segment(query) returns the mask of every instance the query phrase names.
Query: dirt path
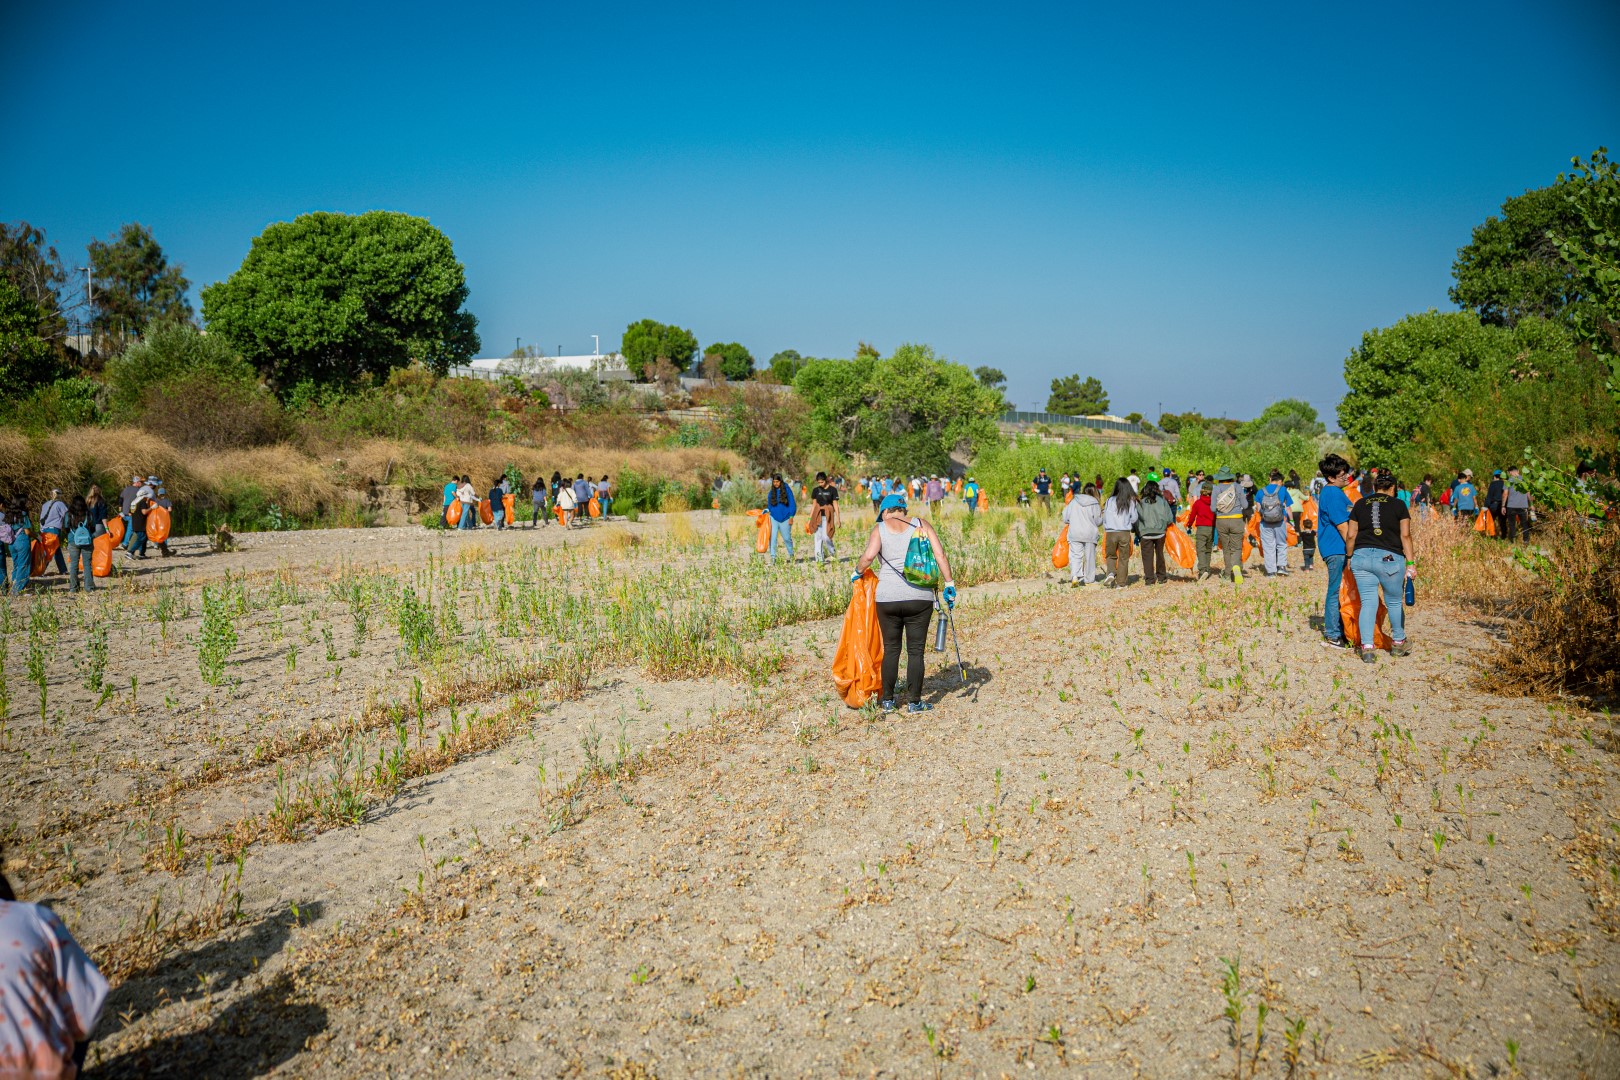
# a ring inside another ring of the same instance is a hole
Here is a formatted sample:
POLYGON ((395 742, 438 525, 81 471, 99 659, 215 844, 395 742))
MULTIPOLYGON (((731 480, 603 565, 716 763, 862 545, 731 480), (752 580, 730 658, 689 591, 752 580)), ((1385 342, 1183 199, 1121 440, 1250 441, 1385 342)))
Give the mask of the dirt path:
MULTIPOLYGON (((560 701, 521 691, 480 701, 483 715, 517 715, 491 749, 455 758, 367 809, 360 823, 253 841, 241 872, 244 920, 233 929, 179 944, 162 964, 120 986, 93 1049, 103 1075, 146 1075, 159 1064, 209 1075, 775 1075, 1398 1076, 1510 1074, 1510 1051, 1526 1075, 1609 1077, 1620 1071, 1619 804, 1611 729, 1578 708, 1481 696, 1469 683, 1487 632, 1436 607, 1414 613, 1415 656, 1367 667, 1304 630, 1322 576, 1102 592, 1026 579, 967 590, 958 622, 970 682, 961 686, 952 655, 930 654, 927 715, 885 719, 844 708, 827 678, 838 620, 789 623, 759 634, 756 647, 784 651, 785 667, 751 684, 722 678, 656 680, 634 665, 596 672, 586 693, 560 701)), ((129 931, 154 880, 196 898, 221 875, 189 859, 178 879, 140 864, 125 811, 79 837, 92 878, 56 888, 56 903, 91 946, 129 931), (90 847, 127 855, 97 864, 90 847)), ((269 810, 276 793, 262 772, 177 793, 174 811, 199 832, 269 810)), ((312 533, 233 558, 232 572, 328 571, 349 538, 312 533)), ((232 701, 266 700, 284 712, 309 690, 265 685, 232 701)), ((53 821, 31 789, 0 788, 35 821, 53 821)), ((384 670, 396 653, 372 643, 357 664, 384 670)), ((331 716, 364 708, 358 690, 328 704, 331 716)), ((650 522, 641 555, 675 540, 650 522)), ((455 567, 428 537, 419 555, 455 567)), ((447 730, 443 707, 431 712, 429 735, 447 730)), ((531 543, 523 535, 454 543, 531 543)))

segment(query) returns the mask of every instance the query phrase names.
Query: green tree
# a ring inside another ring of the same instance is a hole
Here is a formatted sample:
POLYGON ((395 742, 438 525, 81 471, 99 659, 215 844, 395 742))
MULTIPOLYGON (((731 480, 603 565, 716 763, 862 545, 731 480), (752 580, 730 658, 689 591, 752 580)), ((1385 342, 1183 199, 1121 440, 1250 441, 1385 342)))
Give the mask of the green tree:
POLYGON ((875 347, 864 341, 857 342, 856 359, 867 359, 876 360, 881 358, 881 354, 875 347))
POLYGON ((255 370, 224 337, 216 334, 204 334, 188 323, 166 323, 153 327, 145 338, 130 343, 121 354, 107 363, 104 375, 109 391, 109 407, 115 419, 130 420, 141 411, 152 389, 179 376, 206 373, 225 381, 252 387, 257 381, 255 370))
POLYGON ((162 321, 191 321, 194 313, 186 294, 190 287, 180 265, 172 265, 147 227, 133 223, 124 225, 115 236, 106 241, 94 240, 88 245, 89 262, 94 275, 93 320, 97 332, 119 338, 143 335, 151 323, 162 321))
POLYGON ((67 283, 67 274, 57 250, 46 241, 44 232, 25 221, 12 224, 0 223, 0 275, 11 281, 23 298, 33 304, 41 315, 37 335, 59 350, 64 350, 67 330, 61 295, 67 283))
POLYGON ((1272 403, 1255 419, 1241 425, 1237 437, 1248 440, 1276 438, 1288 433, 1298 433, 1311 438, 1324 432, 1326 427, 1318 420, 1318 414, 1314 407, 1300 399, 1287 398, 1272 403))
POLYGON ((780 350, 771 357, 767 364, 767 373, 774 381, 783 385, 792 385, 798 372, 808 360, 794 349, 780 350))
POLYGON ((705 349, 703 354, 706 361, 711 356, 718 356, 720 360, 720 370, 727 381, 743 381, 753 374, 755 360, 749 351, 739 343, 713 343, 705 349))
POLYGON ((1510 327, 1526 316, 1563 320, 1582 297, 1578 284, 1560 251, 1557 237, 1570 237, 1584 231, 1584 224, 1559 187, 1549 186, 1509 198, 1503 203, 1500 216, 1491 216, 1473 230, 1471 242, 1459 250, 1453 266, 1454 283, 1449 292, 1452 302, 1477 313, 1482 323, 1510 327))
POLYGON ((980 366, 974 369, 974 374, 982 386, 1005 393, 1007 377, 1001 370, 990 366, 980 366))
POLYGON ((61 372, 57 352, 49 342, 38 335, 42 317, 38 307, 24 296, 9 279, 0 276, 0 397, 9 400, 19 398, 55 380, 61 372))
POLYGON ((1099 380, 1094 377, 1088 377, 1083 380, 1076 374, 1052 380, 1046 411, 1071 416, 1093 416, 1107 413, 1110 404, 1108 395, 1099 380))
POLYGON ((352 384, 366 377, 381 377, 416 360, 438 375, 473 358, 479 346, 475 317, 463 309, 468 293, 464 271, 447 237, 425 219, 394 212, 374 211, 359 215, 318 212, 271 225, 255 239, 240 269, 227 280, 203 289, 203 313, 210 331, 223 335, 276 386, 285 389, 305 380, 324 385, 352 384))
POLYGON ((632 374, 639 380, 645 381, 652 376, 657 360, 662 359, 668 360, 678 372, 686 370, 697 351, 697 338, 689 331, 677 326, 663 324, 651 319, 643 319, 628 326, 623 335, 620 349, 632 374))

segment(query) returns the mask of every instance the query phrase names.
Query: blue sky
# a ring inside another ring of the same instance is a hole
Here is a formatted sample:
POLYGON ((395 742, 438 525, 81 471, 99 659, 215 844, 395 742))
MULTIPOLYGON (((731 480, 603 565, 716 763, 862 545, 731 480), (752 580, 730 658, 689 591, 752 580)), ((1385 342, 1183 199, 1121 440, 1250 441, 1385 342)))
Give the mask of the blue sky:
POLYGON ((740 340, 762 361, 779 349, 846 357, 862 339, 885 351, 923 340, 954 360, 1003 368, 1020 407, 1043 408, 1050 379, 1071 372, 1101 377, 1117 413, 1197 410, 1248 418, 1276 397, 1303 396, 1329 414, 1342 392, 1342 361, 1364 330, 1446 302, 1454 250, 1506 196, 1550 182, 1572 155, 1620 144, 1620 79, 1606 50, 1620 37, 1620 14, 1596 2, 1309 5, 797 5, 286 3, 273 6, 60 0, 0 14, 0 130, 13 162, 0 172, 0 218, 36 223, 74 264, 87 240, 142 221, 198 287, 230 275, 265 225, 313 210, 391 209, 426 216, 448 234, 465 266, 487 356, 509 353, 517 338, 555 353, 613 347, 626 324, 646 316, 687 326, 704 342, 740 340))

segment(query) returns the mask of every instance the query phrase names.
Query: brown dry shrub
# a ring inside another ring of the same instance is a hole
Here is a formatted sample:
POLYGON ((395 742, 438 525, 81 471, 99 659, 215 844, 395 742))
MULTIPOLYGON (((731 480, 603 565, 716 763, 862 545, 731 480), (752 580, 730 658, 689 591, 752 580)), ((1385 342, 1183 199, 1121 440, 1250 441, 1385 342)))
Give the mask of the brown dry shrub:
POLYGON ((1524 617, 1514 622, 1491 656, 1483 681, 1489 689, 1506 693, 1575 693, 1605 702, 1620 696, 1620 522, 1589 523, 1576 516, 1561 514, 1542 521, 1540 530, 1532 532, 1533 548, 1523 557, 1532 565, 1534 576, 1524 617))
POLYGON ((335 483, 331 470, 284 444, 275 446, 213 453, 197 458, 194 464, 201 487, 210 497, 199 501, 212 502, 218 499, 241 499, 252 494, 277 504, 284 510, 305 517, 330 513, 342 503, 357 501, 358 493, 344 491, 335 483))
POLYGON ((560 471, 571 477, 581 472, 592 477, 617 476, 627 471, 686 484, 705 482, 714 476, 742 475, 744 464, 734 453, 706 448, 647 449, 613 450, 564 441, 536 448, 504 444, 481 444, 442 448, 392 440, 371 440, 345 448, 331 463, 339 467, 350 485, 361 487, 387 482, 413 487, 436 487, 450 475, 469 475, 476 485, 485 485, 502 472, 507 463, 515 464, 526 480, 560 471))
POLYGON ((1419 510, 1413 515, 1413 538, 1418 567, 1419 603, 1428 597, 1448 600, 1493 613, 1522 608, 1526 601, 1522 594, 1530 582, 1529 575, 1514 561, 1510 545, 1474 532, 1471 525, 1443 511, 1434 516, 1419 510))
POLYGON ((147 390, 138 425, 178 447, 215 449, 260 446, 274 443, 282 437, 286 425, 278 402, 260 387, 201 369, 166 380, 147 390))
POLYGON ((132 428, 78 428, 35 440, 16 432, 0 432, 0 487, 7 492, 35 496, 56 487, 67 493, 83 493, 91 483, 101 483, 112 499, 133 474, 159 475, 176 498, 192 498, 199 490, 195 474, 186 466, 196 455, 182 455, 166 442, 147 432, 132 428))

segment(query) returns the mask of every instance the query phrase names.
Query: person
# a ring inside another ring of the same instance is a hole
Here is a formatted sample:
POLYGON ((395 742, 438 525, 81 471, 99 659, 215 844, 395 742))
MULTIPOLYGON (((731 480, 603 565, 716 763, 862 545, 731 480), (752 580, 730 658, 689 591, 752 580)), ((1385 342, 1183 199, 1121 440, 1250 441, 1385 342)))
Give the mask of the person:
POLYGON ((445 484, 443 490, 443 514, 445 527, 450 528, 449 513, 451 505, 456 501, 459 484, 457 478, 453 475, 445 484))
POLYGON ((138 488, 129 505, 128 519, 131 532, 125 547, 126 554, 135 559, 145 559, 147 546, 146 523, 148 514, 154 505, 156 478, 152 477, 138 488))
POLYGON ((1505 524, 1505 510, 1503 502, 1505 484, 1502 469, 1493 470, 1492 478, 1488 483, 1484 499, 1484 510, 1491 515, 1495 528, 1496 537, 1502 538, 1505 524))
POLYGON ((881 503, 886 494, 884 481, 874 476, 869 476, 867 485, 875 520, 881 520, 881 503))
POLYGON ((1412 492, 1412 507, 1426 507, 1431 505, 1433 500, 1433 475, 1425 474, 1422 480, 1412 492))
POLYGON ((810 492, 812 507, 810 524, 813 532, 813 552, 818 565, 824 565, 827 557, 838 558, 832 539, 838 525, 838 504, 839 492, 837 486, 828 482, 825 472, 817 472, 815 485, 810 492))
POLYGON ((1104 515, 1095 488, 1087 484, 1084 489, 1065 504, 1060 518, 1068 529, 1069 564, 1071 571, 1071 587, 1084 586, 1096 581, 1097 547, 1104 515))
POLYGON ((1136 470, 1132 468, 1127 478, 1133 492, 1139 492, 1140 486, 1140 479, 1136 470))
POLYGON ((470 481, 470 475, 462 474, 457 489, 457 499, 461 505, 461 511, 457 530, 470 530, 477 527, 478 509, 478 496, 470 481))
POLYGON ((1033 488, 1035 496, 1039 501, 1044 512, 1050 512, 1051 506, 1051 493, 1052 481, 1043 465, 1033 479, 1033 488))
POLYGON ((1197 556, 1195 580, 1201 580, 1212 573, 1210 565, 1212 551, 1216 530, 1216 521, 1211 505, 1211 494, 1203 488, 1202 481, 1195 476, 1189 483, 1189 489, 1195 493, 1189 512, 1188 525, 1194 539, 1197 556))
POLYGON ((1032 503, 1031 495, 1032 485, 1027 485, 1020 488, 1016 500, 1017 505, 1021 508, 1031 507, 1032 503))
POLYGON ((796 501, 790 486, 786 484, 780 474, 773 474, 767 497, 767 511, 771 520, 770 529, 769 560, 774 564, 779 537, 784 544, 788 560, 792 562, 795 558, 792 534, 792 521, 796 513, 796 501))
POLYGON ((602 516, 604 520, 609 517, 613 503, 612 484, 608 475, 604 474, 596 486, 596 492, 602 516))
POLYGON ((1312 571, 1317 541, 1317 520, 1315 515, 1306 516, 1302 515, 1297 530, 1302 557, 1302 567, 1304 571, 1312 571))
POLYGON ((1360 499, 1351 510, 1344 537, 1348 561, 1361 602, 1358 619, 1363 663, 1376 663, 1374 638, 1380 591, 1388 613, 1394 656, 1403 657, 1410 654, 1404 627, 1404 584, 1416 574, 1408 508, 1395 497, 1396 477, 1386 469, 1375 477, 1373 493, 1360 499))
POLYGON ((1511 543, 1517 533, 1521 542, 1528 543, 1529 538, 1531 507, 1530 495, 1523 485, 1520 470, 1516 465, 1509 468, 1504 488, 1502 529, 1500 536, 1511 543))
POLYGON ((939 568, 943 600, 948 607, 953 607, 957 596, 946 553, 932 526, 923 518, 908 518, 905 495, 897 493, 886 496, 880 505, 880 516, 856 565, 851 581, 858 581, 865 571, 876 564, 877 585, 874 597, 883 646, 881 674, 880 708, 887 714, 897 709, 896 688, 903 635, 907 660, 907 712, 922 713, 933 707, 922 700, 925 649, 934 602, 933 591, 910 583, 903 573, 907 551, 914 536, 921 536, 931 547, 939 568))
POLYGON ((31 570, 31 549, 33 526, 28 513, 29 500, 24 496, 19 495, 0 503, 0 513, 3 513, 7 531, 4 535, 11 564, 11 594, 15 596, 22 595, 26 590, 31 570))
POLYGON ((1132 533, 1140 514, 1137 492, 1131 485, 1129 477, 1116 480, 1113 493, 1104 505, 1102 528, 1106 534, 1105 549, 1105 561, 1106 575, 1104 583, 1106 587, 1124 587, 1128 585, 1132 533))
POLYGON ((928 511, 931 515, 937 515, 944 496, 944 485, 942 479, 937 475, 932 475, 926 487, 926 499, 928 511))
POLYGON ((1330 453, 1318 463, 1324 483, 1318 497, 1318 524, 1317 547, 1327 571, 1322 629, 1324 646, 1347 649, 1348 643, 1344 637, 1339 604, 1339 593, 1348 551, 1346 541, 1351 505, 1343 489, 1351 480, 1352 473, 1347 461, 1339 455, 1330 453))
POLYGON ((1255 482, 1250 474, 1242 474, 1240 479, 1242 490, 1246 500, 1245 519, 1253 512, 1257 497, 1257 491, 1255 482))
POLYGON ((502 484, 504 478, 499 476, 494 480, 488 493, 493 519, 493 524, 497 531, 503 531, 506 526, 504 500, 505 490, 502 484))
POLYGON ((554 506, 559 506, 559 493, 566 485, 559 471, 554 471, 549 484, 550 500, 554 506))
POLYGON ((543 474, 537 473, 530 492, 532 506, 531 529, 539 527, 541 523, 546 521, 547 487, 543 474))
POLYGON ((1472 523, 1478 515, 1478 490, 1472 481, 1472 469, 1464 469, 1452 486, 1452 504, 1454 516, 1472 523))
POLYGON ((1242 546, 1247 508, 1246 497, 1231 468, 1222 468, 1215 475, 1213 489, 1210 496, 1210 505, 1214 516, 1215 536, 1223 557, 1223 576, 1235 582, 1242 581, 1242 546))
POLYGON ((1283 473, 1275 469, 1270 472, 1269 483, 1258 492, 1257 510, 1260 518, 1259 528, 1265 576, 1289 576, 1287 531, 1293 504, 1283 481, 1283 473))
POLYGON ((1173 468, 1166 467, 1160 483, 1160 489, 1163 496, 1170 505, 1173 517, 1178 513, 1182 497, 1180 482, 1173 468))
POLYGON ((67 511, 64 521, 64 545, 66 551, 70 593, 79 592, 81 581, 84 592, 94 591, 92 562, 94 539, 106 531, 104 524, 94 522, 86 498, 76 495, 67 511))
POLYGON ((46 906, 20 901, 8 879, 0 872, 0 1076, 41 1080, 48 1077, 71 1078, 82 1074, 90 1038, 108 997, 109 983, 79 945, 56 913, 46 906))
POLYGON ((133 540, 133 524, 130 512, 130 507, 142 483, 142 478, 137 474, 132 477, 131 483, 121 490, 120 497, 120 514, 125 526, 125 534, 121 546, 124 550, 128 550, 133 540))
POLYGON ((980 489, 974 477, 968 477, 962 493, 970 515, 976 513, 978 498, 980 489))
POLYGON ((1153 479, 1151 472, 1140 494, 1139 514, 1135 529, 1140 540, 1144 583, 1149 586, 1164 584, 1168 581, 1165 558, 1165 533, 1174 523, 1174 512, 1168 500, 1163 497, 1160 482, 1153 479))
POLYGON ((588 523, 588 505, 594 493, 594 485, 587 481, 582 472, 577 474, 572 486, 575 498, 576 510, 575 521, 582 526, 588 523))
POLYGON ((579 508, 573 485, 566 482, 560 482, 555 498, 554 504, 561 513, 562 526, 566 528, 573 524, 578 514, 579 508))
POLYGON ((98 484, 92 484, 86 495, 86 502, 89 512, 89 521, 93 532, 98 525, 102 527, 101 531, 106 531, 105 526, 110 517, 109 509, 98 484))
POLYGON ((48 534, 55 536, 59 545, 54 557, 57 573, 67 573, 61 544, 64 534, 64 524, 68 509, 67 504, 61 500, 60 489, 52 488, 48 499, 42 504, 39 513, 39 526, 41 536, 48 534))

